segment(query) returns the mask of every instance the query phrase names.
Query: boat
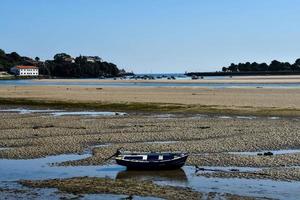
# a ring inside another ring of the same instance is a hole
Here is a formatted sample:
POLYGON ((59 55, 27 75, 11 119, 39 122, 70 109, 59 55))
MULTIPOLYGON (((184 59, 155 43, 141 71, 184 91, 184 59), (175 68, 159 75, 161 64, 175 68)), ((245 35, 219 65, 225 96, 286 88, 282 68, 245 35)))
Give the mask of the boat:
POLYGON ((185 163, 188 156, 188 153, 176 152, 159 152, 161 153, 155 152, 122 152, 118 151, 116 154, 115 161, 116 159, 117 164, 128 167, 126 168, 128 169, 145 170, 161 170, 178 169, 182 167, 185 163))

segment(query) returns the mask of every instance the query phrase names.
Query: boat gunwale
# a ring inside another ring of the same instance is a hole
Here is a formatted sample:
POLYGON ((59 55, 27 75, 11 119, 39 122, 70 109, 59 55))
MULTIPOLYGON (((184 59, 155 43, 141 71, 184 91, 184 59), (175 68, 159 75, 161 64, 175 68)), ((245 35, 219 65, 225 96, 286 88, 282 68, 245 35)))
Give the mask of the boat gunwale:
POLYGON ((121 154, 120 155, 126 154, 130 154, 134 155, 139 154, 137 155, 150 154, 182 154, 189 155, 189 153, 187 152, 176 151, 172 152, 168 151, 162 152, 153 152, 149 151, 147 152, 143 152, 127 151, 121 151, 121 154))
POLYGON ((159 163, 168 162, 175 161, 179 159, 186 158, 190 155, 186 154, 183 154, 185 155, 174 158, 166 160, 134 160, 133 158, 133 160, 121 158, 119 157, 117 157, 114 159, 118 160, 130 162, 148 163, 159 163))

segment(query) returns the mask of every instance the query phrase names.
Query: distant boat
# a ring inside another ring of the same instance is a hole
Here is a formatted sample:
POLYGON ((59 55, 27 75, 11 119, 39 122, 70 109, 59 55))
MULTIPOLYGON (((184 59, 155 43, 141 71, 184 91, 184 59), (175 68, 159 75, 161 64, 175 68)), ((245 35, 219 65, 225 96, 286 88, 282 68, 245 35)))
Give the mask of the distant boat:
POLYGON ((188 154, 187 153, 177 152, 174 153, 170 152, 152 153, 154 152, 119 152, 121 151, 117 152, 115 160, 116 160, 117 164, 128 167, 127 168, 127 169, 148 170, 158 170, 177 169, 182 167, 185 163, 188 156, 188 154))
POLYGON ((192 78, 192 80, 196 80, 200 78, 199 77, 195 75, 193 75, 192 78))

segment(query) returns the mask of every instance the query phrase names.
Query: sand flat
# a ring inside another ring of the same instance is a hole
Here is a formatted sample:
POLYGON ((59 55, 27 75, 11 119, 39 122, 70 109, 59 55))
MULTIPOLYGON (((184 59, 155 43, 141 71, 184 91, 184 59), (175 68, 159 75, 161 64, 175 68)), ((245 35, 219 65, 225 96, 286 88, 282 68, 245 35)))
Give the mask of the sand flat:
POLYGON ((54 100, 82 102, 99 102, 122 103, 134 102, 167 103, 207 105, 231 107, 233 108, 244 107, 267 108, 291 108, 300 109, 300 89, 283 89, 261 88, 228 88, 220 89, 193 87, 105 87, 99 88, 95 87, 75 86, 2 86, 0 89, 0 97, 5 98, 20 98, 50 100, 54 100))

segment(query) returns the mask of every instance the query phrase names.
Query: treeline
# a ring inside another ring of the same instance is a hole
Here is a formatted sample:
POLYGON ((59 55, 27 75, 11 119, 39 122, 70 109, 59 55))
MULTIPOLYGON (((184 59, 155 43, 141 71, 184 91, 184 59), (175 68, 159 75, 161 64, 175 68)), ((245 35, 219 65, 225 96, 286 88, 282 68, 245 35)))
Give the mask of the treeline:
POLYGON ((268 71, 272 72, 279 71, 288 71, 292 72, 296 71, 300 71, 300 59, 298 59, 294 62, 296 63, 291 64, 288 62, 280 62, 276 60, 273 60, 269 65, 265 63, 257 63, 255 62, 251 63, 249 62, 236 64, 232 63, 229 67, 223 67, 222 70, 224 72, 257 72, 268 71))
POLYGON ((83 78, 114 77, 121 76, 126 72, 123 70, 119 70, 115 64, 104 61, 98 56, 80 56, 73 58, 69 55, 65 53, 59 53, 54 56, 53 60, 39 61, 41 60, 37 57, 34 59, 28 57, 24 57, 15 52, 10 53, 6 53, 0 49, 0 71, 5 71, 9 72, 11 67, 18 65, 32 65, 38 67, 40 75, 43 75, 51 77, 56 77, 79 78, 83 78))
POLYGON ((53 60, 49 60, 45 61, 42 65, 39 65, 40 72, 41 74, 59 77, 93 78, 104 77, 114 77, 122 75, 123 70, 119 70, 115 64, 103 61, 98 57, 85 56, 81 56, 73 58, 69 55, 64 53, 60 53, 55 55, 53 60))
POLYGON ((23 56, 21 56, 17 53, 16 52, 8 53, 4 53, 6 52, 1 49, 0 50, 0 71, 5 71, 9 72, 11 67, 15 66, 16 65, 32 65, 36 66, 38 63, 39 62, 31 58, 23 56))

